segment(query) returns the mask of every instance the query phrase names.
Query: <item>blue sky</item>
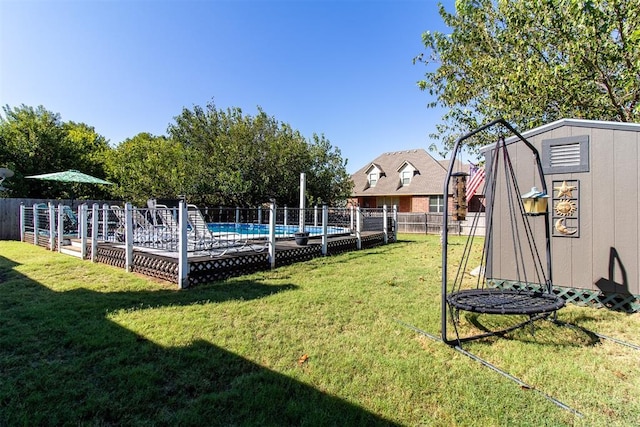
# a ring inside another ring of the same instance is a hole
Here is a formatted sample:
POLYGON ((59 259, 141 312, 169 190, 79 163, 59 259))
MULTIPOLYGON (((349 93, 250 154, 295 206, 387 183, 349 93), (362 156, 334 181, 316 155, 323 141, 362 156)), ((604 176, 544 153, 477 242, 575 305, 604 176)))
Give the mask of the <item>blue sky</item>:
MULTIPOLYGON (((427 30, 445 30, 435 0, 307 0, 167 1, 136 0, 66 1, 0 0, 0 105, 44 107, 61 115, 63 120, 90 124, 114 146, 141 132, 164 135, 168 126, 184 107, 204 106, 213 99, 218 108, 240 107, 245 114, 255 115, 259 105, 267 114, 291 125, 309 139, 313 133, 324 134, 348 161, 347 169, 351 174, 383 152, 430 147, 429 136, 442 116, 442 111, 425 107, 432 99, 415 85, 427 69, 422 65, 412 65, 412 59, 422 51, 421 34, 427 30)), ((453 0, 442 0, 447 10, 453 10, 453 0)))

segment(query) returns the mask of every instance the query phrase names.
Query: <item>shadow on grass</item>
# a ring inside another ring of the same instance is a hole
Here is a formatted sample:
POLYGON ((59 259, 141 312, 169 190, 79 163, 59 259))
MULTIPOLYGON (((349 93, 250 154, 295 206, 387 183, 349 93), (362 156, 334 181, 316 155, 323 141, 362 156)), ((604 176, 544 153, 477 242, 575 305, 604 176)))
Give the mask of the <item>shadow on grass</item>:
MULTIPOLYGON (((541 319, 534 322, 523 325, 523 327, 504 334, 498 334, 495 338, 525 342, 531 342, 539 345, 569 347, 593 346, 601 341, 594 333, 583 328, 579 328, 570 332, 547 319, 541 319)), ((465 313, 464 318, 479 331, 485 333, 502 330, 527 320, 525 315, 483 315, 476 313, 465 313)), ((484 342, 491 342, 489 338, 484 342)))
POLYGON ((270 425, 393 425, 389 421, 338 398, 323 393, 307 385, 270 370, 207 342, 197 341, 186 347, 162 347, 108 320, 105 315, 114 310, 149 306, 153 307, 263 298, 277 292, 295 289, 294 285, 268 286, 253 282, 215 285, 187 292, 163 291, 100 293, 82 289, 65 292, 54 292, 15 271, 15 263, 0 255, 0 425, 270 425))

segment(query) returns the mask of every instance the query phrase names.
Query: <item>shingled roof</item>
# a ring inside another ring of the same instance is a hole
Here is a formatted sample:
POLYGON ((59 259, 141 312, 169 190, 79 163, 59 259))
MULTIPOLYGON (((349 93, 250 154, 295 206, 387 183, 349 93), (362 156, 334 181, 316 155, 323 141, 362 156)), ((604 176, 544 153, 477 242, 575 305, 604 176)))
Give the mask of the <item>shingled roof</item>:
MULTIPOLYGON (((354 184, 353 197, 370 196, 411 195, 441 195, 445 178, 447 173, 446 167, 448 162, 436 161, 424 148, 384 153, 354 173, 351 177, 354 184), (409 185, 402 185, 399 171, 406 162, 416 169, 409 185), (373 165, 383 172, 374 187, 370 187, 368 181, 368 172, 373 165)), ((469 172, 467 167, 465 172, 469 172)))

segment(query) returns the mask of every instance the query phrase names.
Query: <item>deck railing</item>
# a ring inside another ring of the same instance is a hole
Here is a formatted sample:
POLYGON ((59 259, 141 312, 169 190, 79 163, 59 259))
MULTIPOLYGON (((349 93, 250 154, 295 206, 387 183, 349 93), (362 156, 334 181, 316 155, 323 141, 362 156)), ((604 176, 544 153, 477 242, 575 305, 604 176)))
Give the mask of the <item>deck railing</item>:
POLYGON ((60 250, 74 239, 80 240, 81 257, 86 258, 88 253, 95 262, 99 242, 112 242, 126 247, 125 268, 131 270, 134 248, 150 251, 175 252, 179 262, 179 284, 187 275, 189 254, 205 254, 217 256, 236 251, 249 250, 256 252, 268 251, 271 266, 275 266, 275 245, 277 241, 294 239, 297 232, 303 231, 309 233, 309 237, 321 239, 322 254, 327 255, 328 236, 351 235, 357 239, 357 247, 361 248, 362 233, 372 231, 384 233, 384 243, 391 239, 395 240, 397 214, 396 207, 376 209, 314 207, 303 209, 283 207, 278 209, 274 203, 256 208, 219 208, 202 211, 197 207, 180 202, 177 208, 160 207, 138 208, 128 203, 123 207, 105 205, 81 205, 76 213, 65 205, 39 204, 28 207, 22 205, 20 210, 21 240, 27 241, 27 234, 34 244, 60 250), (229 222, 216 222, 211 219, 225 219, 229 222))

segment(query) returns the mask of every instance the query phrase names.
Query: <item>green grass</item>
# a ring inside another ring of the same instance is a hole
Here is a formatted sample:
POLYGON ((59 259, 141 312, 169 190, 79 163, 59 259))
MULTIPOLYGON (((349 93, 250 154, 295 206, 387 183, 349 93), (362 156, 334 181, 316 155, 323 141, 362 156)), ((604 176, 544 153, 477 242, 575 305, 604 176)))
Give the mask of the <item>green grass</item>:
MULTIPOLYGON (((399 324, 396 319, 438 335, 440 318, 440 237, 403 235, 399 243, 321 259, 177 292, 172 286, 101 264, 94 264, 18 242, 0 242, 0 425, 418 425, 448 426, 527 425, 627 426, 637 424, 640 414, 640 352, 607 341, 599 342, 582 332, 539 321, 532 336, 529 329, 515 331, 505 338, 470 343, 464 347, 584 414, 583 419, 561 409, 533 390, 526 390, 476 362, 399 324)), ((570 306, 559 312, 559 319, 638 344, 640 333, 640 316, 570 306)), ((472 330, 474 322, 499 328, 515 320, 508 316, 461 316, 461 328, 472 330)))

